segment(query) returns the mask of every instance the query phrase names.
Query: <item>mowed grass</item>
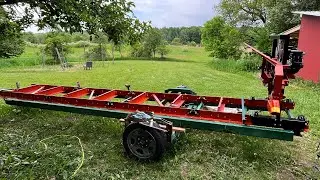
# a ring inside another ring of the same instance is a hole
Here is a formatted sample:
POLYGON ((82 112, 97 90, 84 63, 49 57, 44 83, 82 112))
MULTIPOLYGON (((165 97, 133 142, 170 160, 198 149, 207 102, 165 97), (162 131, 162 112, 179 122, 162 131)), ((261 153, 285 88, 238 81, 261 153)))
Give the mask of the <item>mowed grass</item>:
MULTIPOLYGON (((125 157, 121 141, 124 126, 114 119, 27 108, 12 107, 0 102, 0 177, 12 179, 160 179, 313 179, 319 178, 319 171, 313 166, 317 166, 316 155, 316 144, 319 137, 320 97, 318 90, 296 84, 292 84, 288 89, 286 95, 297 103, 294 115, 303 114, 310 120, 311 130, 303 137, 298 137, 292 142, 266 139, 222 133, 188 129, 187 133, 165 155, 159 162, 143 163, 125 157)), ((167 60, 152 59, 148 60, 119 60, 114 63, 108 62, 95 62, 93 70, 87 71, 83 70, 81 62, 73 62, 74 66, 70 69, 63 71, 57 66, 38 66, 0 69, 0 87, 14 88, 17 81, 23 86, 27 86, 33 83, 63 85, 75 85, 77 81, 84 87, 92 87, 125 89, 125 84, 131 84, 133 90, 150 91, 160 91, 183 84, 191 88, 199 94, 216 96, 247 97, 266 97, 266 89, 262 85, 256 74, 243 72, 235 74, 219 71, 212 68, 210 64, 212 60, 202 48, 171 46, 171 51, 167 60)), ((81 50, 77 50, 80 59, 81 50)))

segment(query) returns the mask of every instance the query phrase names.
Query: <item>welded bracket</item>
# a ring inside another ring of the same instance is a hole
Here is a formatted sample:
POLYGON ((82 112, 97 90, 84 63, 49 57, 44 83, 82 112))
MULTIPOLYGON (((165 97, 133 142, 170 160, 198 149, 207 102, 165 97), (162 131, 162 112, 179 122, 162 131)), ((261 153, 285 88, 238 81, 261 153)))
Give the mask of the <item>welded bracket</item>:
POLYGON ((242 110, 242 121, 245 126, 246 123, 246 117, 247 107, 245 106, 245 102, 243 96, 241 100, 242 110))

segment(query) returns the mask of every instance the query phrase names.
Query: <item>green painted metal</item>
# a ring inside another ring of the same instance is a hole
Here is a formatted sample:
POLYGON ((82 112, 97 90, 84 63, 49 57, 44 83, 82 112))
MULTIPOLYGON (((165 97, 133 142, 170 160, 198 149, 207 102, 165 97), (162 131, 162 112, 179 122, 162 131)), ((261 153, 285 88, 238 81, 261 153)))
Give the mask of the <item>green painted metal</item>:
POLYGON ((188 94, 196 95, 196 93, 192 90, 184 86, 179 86, 175 88, 170 88, 165 90, 165 93, 170 93, 168 92, 172 93, 175 93, 188 94))
MULTIPOLYGON (((183 118, 163 116, 157 116, 172 121, 175 126, 205 130, 209 130, 221 132, 228 132, 236 134, 266 138, 283 140, 292 141, 294 133, 291 131, 282 130, 280 129, 263 127, 242 125, 226 123, 217 122, 200 120, 183 118)), ((5 99, 5 102, 10 105, 14 105, 28 107, 44 109, 60 111, 76 113, 107 117, 114 118, 124 118, 131 112, 117 111, 98 108, 94 108, 74 106, 70 105, 60 104, 47 103, 36 101, 31 101, 12 99, 5 99)))
POLYGON ((202 102, 197 106, 197 110, 200 110, 203 106, 204 104, 202 102))
POLYGON ((289 119, 293 118, 293 116, 290 110, 285 110, 286 113, 289 119))

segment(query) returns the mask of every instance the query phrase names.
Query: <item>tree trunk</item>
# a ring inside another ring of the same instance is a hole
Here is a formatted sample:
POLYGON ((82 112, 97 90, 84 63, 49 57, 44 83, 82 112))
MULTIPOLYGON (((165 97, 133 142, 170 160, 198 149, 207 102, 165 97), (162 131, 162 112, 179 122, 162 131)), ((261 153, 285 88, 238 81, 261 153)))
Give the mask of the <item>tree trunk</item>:
POLYGON ((61 66, 64 71, 64 67, 62 59, 59 52, 58 48, 55 48, 55 50, 57 54, 58 58, 60 61, 61 66))
POLYGON ((104 61, 103 57, 102 48, 102 43, 99 44, 100 48, 100 55, 101 61, 104 61))
POLYGON ((83 54, 84 60, 85 62, 86 60, 85 56, 86 50, 86 49, 85 45, 83 45, 84 55, 83 54))
POLYGON ((119 46, 119 51, 121 59, 122 57, 121 46, 119 46))
POLYGON ((154 50, 153 52, 154 56, 153 56, 155 59, 155 55, 156 51, 154 50))
POLYGON ((45 65, 45 53, 43 48, 41 52, 42 52, 42 67, 46 66, 45 65))
POLYGON ((114 65, 115 56, 114 58, 114 50, 115 46, 113 42, 112 45, 112 60, 114 65))

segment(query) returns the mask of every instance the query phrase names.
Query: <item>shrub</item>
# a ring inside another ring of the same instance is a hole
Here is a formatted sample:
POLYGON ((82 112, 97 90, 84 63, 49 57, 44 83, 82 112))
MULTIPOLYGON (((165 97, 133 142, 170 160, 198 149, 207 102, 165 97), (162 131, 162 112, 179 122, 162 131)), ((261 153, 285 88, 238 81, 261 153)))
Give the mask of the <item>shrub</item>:
POLYGON ((152 52, 149 48, 145 48, 145 46, 140 43, 138 44, 132 45, 131 48, 131 53, 130 53, 132 57, 145 57, 149 58, 152 57, 152 52))
POLYGON ((179 38, 174 38, 171 43, 173 45, 182 45, 181 39, 179 38))
POLYGON ((196 42, 192 41, 188 43, 188 46, 193 46, 193 47, 197 46, 196 42))

